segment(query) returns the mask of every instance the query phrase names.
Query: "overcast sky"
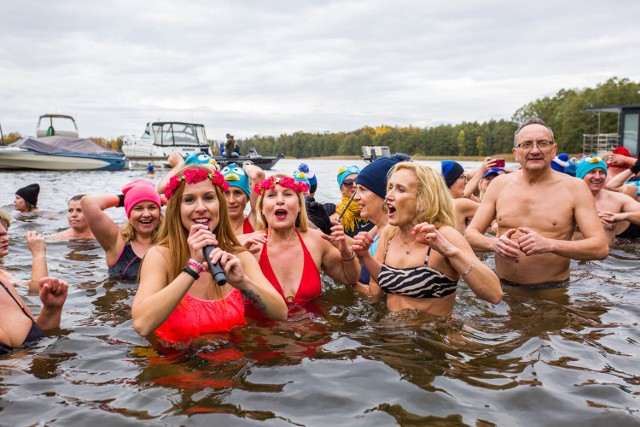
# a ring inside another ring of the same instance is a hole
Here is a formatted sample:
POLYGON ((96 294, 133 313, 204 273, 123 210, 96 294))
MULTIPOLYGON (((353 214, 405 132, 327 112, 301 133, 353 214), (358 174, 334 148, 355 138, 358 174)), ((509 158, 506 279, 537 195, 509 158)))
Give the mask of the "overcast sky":
POLYGON ((614 76, 640 80, 640 50, 638 41, 640 2, 636 0, 603 0, 515 2, 511 1, 341 0, 119 1, 13 1, 1 0, 3 20, 0 26, 0 124, 5 134, 14 131, 33 136, 38 116, 47 112, 75 115, 81 136, 100 136, 110 138, 126 134, 141 134, 148 120, 194 121, 205 124, 209 138, 221 140, 228 131, 238 138, 296 132, 352 131, 366 125, 432 126, 444 123, 509 118, 519 107, 535 99, 554 95, 559 89, 592 87, 614 76))

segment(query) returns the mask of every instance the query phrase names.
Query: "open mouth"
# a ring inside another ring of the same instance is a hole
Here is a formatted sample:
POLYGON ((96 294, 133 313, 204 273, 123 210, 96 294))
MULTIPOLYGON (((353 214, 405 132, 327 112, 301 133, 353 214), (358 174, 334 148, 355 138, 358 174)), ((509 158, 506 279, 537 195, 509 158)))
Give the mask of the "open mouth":
POLYGON ((396 211, 396 209, 393 205, 387 204, 387 209, 389 217, 390 216, 394 215, 396 211))
POLYGON ((276 219, 280 220, 284 220, 287 216, 288 214, 286 210, 284 209, 277 209, 275 212, 276 219))
POLYGON ((199 218, 192 220, 197 224, 199 224, 208 225, 210 221, 208 218, 199 218))

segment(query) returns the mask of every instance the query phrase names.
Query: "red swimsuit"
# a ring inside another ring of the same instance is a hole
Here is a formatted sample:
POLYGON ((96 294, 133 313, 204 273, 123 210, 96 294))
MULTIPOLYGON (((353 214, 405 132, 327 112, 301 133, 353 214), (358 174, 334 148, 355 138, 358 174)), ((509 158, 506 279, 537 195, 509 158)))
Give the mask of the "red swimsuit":
POLYGON ((243 234, 247 234, 255 232, 254 231, 254 230, 249 220, 249 219, 248 215, 243 222, 243 234))
POLYGON ((170 343, 174 343, 188 341, 203 334, 214 332, 226 332, 237 326, 245 325, 244 309, 241 292, 234 287, 226 297, 220 300, 202 300, 194 297, 187 293, 167 319, 155 331, 156 336, 163 341, 170 343))
MULTIPOLYGON (((321 285, 320 273, 311 254, 306 247, 300 234, 296 231, 302 247, 303 253, 303 270, 301 279, 296 294, 292 300, 286 300, 284 292, 271 266, 268 255, 267 248, 267 243, 264 244, 261 255, 259 260, 259 264, 264 275, 285 301, 290 309, 308 303, 311 300, 321 295, 322 290, 321 285)), ((264 318, 253 307, 249 302, 245 302, 247 313, 253 317, 257 317, 264 318)))

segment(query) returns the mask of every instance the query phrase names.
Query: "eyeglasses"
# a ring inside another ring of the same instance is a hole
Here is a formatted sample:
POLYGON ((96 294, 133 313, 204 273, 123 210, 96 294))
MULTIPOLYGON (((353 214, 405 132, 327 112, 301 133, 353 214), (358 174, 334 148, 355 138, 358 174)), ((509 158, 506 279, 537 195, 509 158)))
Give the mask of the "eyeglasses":
POLYGON ((543 141, 531 142, 533 141, 528 141, 515 145, 516 148, 520 148, 525 150, 529 150, 533 148, 535 144, 539 150, 540 149, 545 149, 550 147, 555 143, 551 141, 541 140, 543 141))
POLYGON ((352 187, 355 183, 355 181, 356 180, 347 178, 343 180, 342 184, 347 187, 352 187))

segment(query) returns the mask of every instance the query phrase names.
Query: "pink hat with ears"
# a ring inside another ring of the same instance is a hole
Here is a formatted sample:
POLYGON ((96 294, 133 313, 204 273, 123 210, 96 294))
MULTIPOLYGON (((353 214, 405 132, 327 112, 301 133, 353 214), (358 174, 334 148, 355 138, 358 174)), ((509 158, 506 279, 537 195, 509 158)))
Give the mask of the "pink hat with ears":
POLYGON ((140 179, 126 184, 122 189, 124 196, 124 205, 127 218, 129 218, 130 212, 138 203, 145 201, 154 202, 160 210, 161 206, 161 198, 157 191, 155 186, 151 181, 140 179))

